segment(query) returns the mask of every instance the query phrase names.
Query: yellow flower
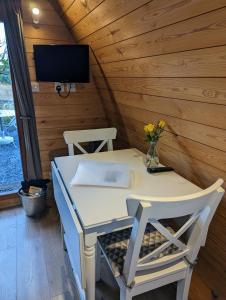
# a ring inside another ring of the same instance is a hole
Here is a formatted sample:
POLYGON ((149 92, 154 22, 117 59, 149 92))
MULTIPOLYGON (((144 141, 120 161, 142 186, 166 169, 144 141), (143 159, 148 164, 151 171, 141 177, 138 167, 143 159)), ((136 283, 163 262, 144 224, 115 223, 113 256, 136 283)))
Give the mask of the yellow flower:
POLYGON ((167 123, 163 120, 160 120, 158 124, 158 125, 160 128, 164 128, 166 124, 167 123))
POLYGON ((149 124, 145 126, 144 127, 144 131, 148 134, 152 132, 153 132, 153 131, 155 127, 153 124, 149 124))

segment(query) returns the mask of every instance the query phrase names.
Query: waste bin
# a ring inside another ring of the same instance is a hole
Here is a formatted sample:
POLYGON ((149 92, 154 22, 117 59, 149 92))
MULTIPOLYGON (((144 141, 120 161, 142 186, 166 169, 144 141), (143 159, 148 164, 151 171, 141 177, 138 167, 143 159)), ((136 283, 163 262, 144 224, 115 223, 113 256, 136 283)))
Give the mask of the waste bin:
POLYGON ((21 188, 18 193, 18 194, 20 198, 24 209, 25 209, 26 215, 30 217, 39 215, 45 210, 46 204, 47 193, 47 189, 40 189, 40 191, 38 192, 32 193, 28 193, 24 192, 22 188, 21 188))

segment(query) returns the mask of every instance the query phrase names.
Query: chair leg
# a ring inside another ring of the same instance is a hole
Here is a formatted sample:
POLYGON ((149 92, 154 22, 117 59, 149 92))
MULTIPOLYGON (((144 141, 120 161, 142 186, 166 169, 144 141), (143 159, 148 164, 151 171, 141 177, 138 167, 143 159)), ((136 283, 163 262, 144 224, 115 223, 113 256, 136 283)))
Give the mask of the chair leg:
POLYGON ((189 291, 190 285, 192 274, 192 268, 188 268, 186 276, 184 279, 177 282, 177 300, 187 300, 188 298, 189 291))
POLYGON ((130 292, 129 289, 124 289, 120 288, 120 300, 132 300, 132 297, 130 292))

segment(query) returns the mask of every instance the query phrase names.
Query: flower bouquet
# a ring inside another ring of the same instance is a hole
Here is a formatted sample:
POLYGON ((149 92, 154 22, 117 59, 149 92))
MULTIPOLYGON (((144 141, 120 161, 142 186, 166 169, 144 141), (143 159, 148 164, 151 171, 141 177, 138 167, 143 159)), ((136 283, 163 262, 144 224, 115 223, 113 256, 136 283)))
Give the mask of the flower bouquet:
POLYGON ((151 123, 144 126, 144 130, 146 135, 146 141, 150 144, 146 157, 146 167, 149 168, 154 168, 158 167, 159 162, 159 158, 157 150, 157 143, 161 135, 164 130, 166 123, 164 120, 159 120, 156 125, 151 123))

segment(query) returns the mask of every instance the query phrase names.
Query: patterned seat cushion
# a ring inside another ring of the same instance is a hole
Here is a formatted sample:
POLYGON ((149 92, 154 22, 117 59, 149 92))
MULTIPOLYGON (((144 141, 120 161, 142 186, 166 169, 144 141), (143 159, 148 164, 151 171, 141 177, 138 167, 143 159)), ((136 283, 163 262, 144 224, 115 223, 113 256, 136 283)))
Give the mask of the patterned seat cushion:
MULTIPOLYGON (((119 276, 122 272, 126 253, 131 233, 132 228, 125 229, 115 232, 101 236, 98 239, 100 243, 101 247, 108 259, 115 277, 119 276)), ((162 244, 168 240, 150 224, 147 224, 140 252, 140 258, 144 257, 162 244)), ((177 247, 175 245, 171 245, 161 253, 154 259, 177 252, 177 247)), ((173 235, 174 231, 170 226, 165 226, 173 235)))

